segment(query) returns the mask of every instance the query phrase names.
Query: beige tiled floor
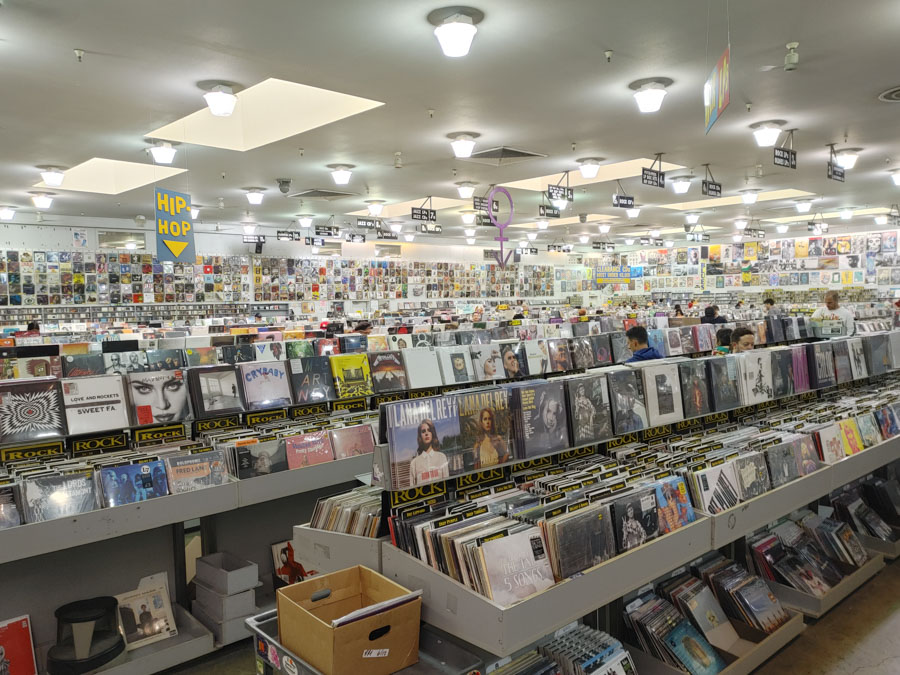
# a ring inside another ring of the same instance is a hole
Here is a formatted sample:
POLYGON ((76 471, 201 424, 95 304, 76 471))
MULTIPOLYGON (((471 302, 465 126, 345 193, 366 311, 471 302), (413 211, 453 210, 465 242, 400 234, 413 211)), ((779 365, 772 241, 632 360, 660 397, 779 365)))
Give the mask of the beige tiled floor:
MULTIPOLYGON (((900 561, 892 563, 821 619, 811 624, 803 634, 757 671, 757 675, 900 675, 900 561)), ((170 671, 168 675, 250 675, 256 672, 252 641, 246 640, 199 661, 170 671)))

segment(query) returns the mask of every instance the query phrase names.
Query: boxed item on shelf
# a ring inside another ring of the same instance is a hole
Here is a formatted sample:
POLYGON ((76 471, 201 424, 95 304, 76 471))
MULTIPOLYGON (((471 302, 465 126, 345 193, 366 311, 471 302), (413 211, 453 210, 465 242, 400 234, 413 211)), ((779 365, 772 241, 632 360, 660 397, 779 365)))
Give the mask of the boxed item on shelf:
POLYGON ((251 614, 256 610, 254 589, 252 589, 229 595, 220 594, 197 580, 195 584, 196 594, 195 607, 199 604, 202 608, 203 612, 216 621, 226 621, 231 619, 245 617, 251 614))
POLYGON ((245 622, 248 617, 258 610, 254 607, 245 615, 227 619, 217 619, 209 615, 207 608, 199 602, 193 601, 191 610, 196 619, 212 632, 216 644, 220 646, 227 645, 247 637, 249 633, 245 622))
POLYGON ((365 675, 388 675, 418 662, 419 627, 422 598, 376 572, 360 565, 279 589, 277 593, 278 627, 282 644, 325 675, 342 675, 346 673, 365 675))
POLYGON ((258 567, 256 563, 242 559, 228 552, 219 552, 196 559, 196 578, 212 590, 223 595, 232 595, 255 588, 258 584, 258 567))

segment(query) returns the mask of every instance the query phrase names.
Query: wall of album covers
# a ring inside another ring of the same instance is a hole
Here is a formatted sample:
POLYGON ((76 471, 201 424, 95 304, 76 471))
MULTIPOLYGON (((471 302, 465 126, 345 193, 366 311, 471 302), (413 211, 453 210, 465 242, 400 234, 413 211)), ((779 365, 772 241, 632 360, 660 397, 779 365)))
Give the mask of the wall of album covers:
POLYGON ((99 253, 83 251, 0 250, 0 306, 25 306, 156 303, 169 302, 249 302, 252 296, 250 282, 250 256, 198 256, 194 265, 159 261, 150 253, 99 253))
POLYGON ((753 286, 776 287, 809 286, 843 286, 873 284, 886 287, 900 284, 900 257, 897 250, 897 232, 892 231, 852 235, 819 236, 805 238, 751 241, 731 244, 690 246, 668 250, 643 249, 628 254, 628 264, 643 268, 643 290, 647 292, 664 289, 698 289, 709 290, 753 286))
POLYGON ((497 264, 464 262, 440 262, 434 263, 404 260, 357 260, 341 258, 313 259, 262 257, 253 257, 254 301, 406 299, 417 300, 429 299, 510 297, 533 298, 554 296, 554 267, 547 265, 520 264, 502 269, 497 264))

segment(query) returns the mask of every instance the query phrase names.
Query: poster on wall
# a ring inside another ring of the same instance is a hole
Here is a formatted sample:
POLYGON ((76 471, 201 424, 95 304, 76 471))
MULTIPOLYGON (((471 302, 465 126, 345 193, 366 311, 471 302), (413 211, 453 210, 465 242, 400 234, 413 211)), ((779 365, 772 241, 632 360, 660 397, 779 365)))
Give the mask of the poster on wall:
POLYGON ((73 236, 73 246, 75 249, 86 248, 88 243, 86 231, 80 230, 75 230, 72 232, 73 236))

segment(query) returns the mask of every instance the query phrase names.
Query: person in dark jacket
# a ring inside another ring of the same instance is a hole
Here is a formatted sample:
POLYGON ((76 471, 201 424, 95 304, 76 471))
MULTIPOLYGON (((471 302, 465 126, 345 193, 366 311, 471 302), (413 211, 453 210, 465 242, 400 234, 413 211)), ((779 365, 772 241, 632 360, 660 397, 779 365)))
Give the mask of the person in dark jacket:
POLYGON ((726 319, 718 315, 718 308, 712 305, 706 307, 704 311, 704 315, 701 319, 701 323, 708 324, 719 324, 726 323, 726 319))
POLYGON ((626 360, 626 363, 652 360, 664 358, 655 348, 649 347, 647 330, 641 326, 635 326, 626 331, 626 336, 628 343, 628 347, 632 352, 632 357, 626 360))

